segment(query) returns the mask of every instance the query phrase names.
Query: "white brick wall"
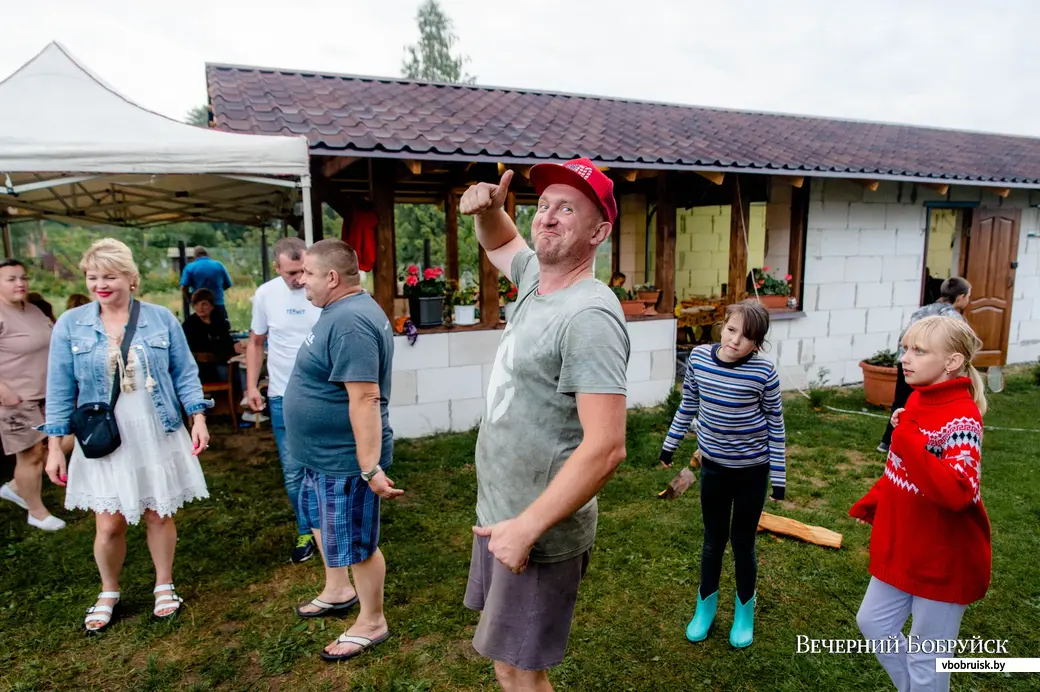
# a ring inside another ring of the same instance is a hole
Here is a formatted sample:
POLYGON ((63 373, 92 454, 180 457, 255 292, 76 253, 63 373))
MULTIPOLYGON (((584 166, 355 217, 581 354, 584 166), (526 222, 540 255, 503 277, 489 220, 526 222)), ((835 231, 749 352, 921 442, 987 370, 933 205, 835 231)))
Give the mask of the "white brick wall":
MULTIPOLYGON (((920 302, 926 216, 925 200, 939 199, 925 188, 903 184, 901 199, 897 183, 883 183, 877 193, 864 192, 861 186, 843 181, 813 180, 807 230, 803 304, 804 318, 775 323, 769 337, 783 388, 805 387, 818 375, 820 368, 827 368, 829 384, 849 384, 863 381, 859 361, 882 349, 894 349, 900 331, 920 302), (911 202, 911 189, 916 190, 915 202, 911 202)), ((951 200, 981 201, 986 206, 1009 206, 1023 210, 1008 357, 1008 363, 1034 361, 1040 358, 1040 210, 1026 205, 1040 202, 1040 195, 1017 193, 1004 200, 974 188, 952 188, 951 200)))
POLYGON ((819 376, 820 368, 827 368, 828 385, 862 382, 859 361, 882 349, 893 348, 904 318, 904 307, 919 304, 924 244, 925 209, 920 199, 912 204, 905 190, 900 203, 897 184, 883 184, 877 194, 864 191, 861 185, 844 181, 814 181, 807 228, 803 307, 806 317, 787 322, 782 329, 774 329, 769 336, 777 351, 783 388, 804 387, 819 376))
MULTIPOLYGON (((405 337, 395 337, 390 413, 390 421, 397 438, 410 438, 448 431, 467 431, 479 425, 485 406, 485 396, 502 330, 478 330, 435 334, 421 334, 415 345, 410 345, 405 337)), ((631 345, 631 354, 628 368, 629 406, 651 406, 663 403, 674 381, 675 365, 676 320, 663 320, 627 322, 631 345)))

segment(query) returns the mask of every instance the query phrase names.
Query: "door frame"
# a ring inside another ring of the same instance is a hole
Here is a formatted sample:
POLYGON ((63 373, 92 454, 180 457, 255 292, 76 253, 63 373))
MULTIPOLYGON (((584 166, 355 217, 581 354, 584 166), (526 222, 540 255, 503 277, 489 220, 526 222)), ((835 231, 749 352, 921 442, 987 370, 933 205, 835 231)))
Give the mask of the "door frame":
POLYGON ((959 265, 956 269, 956 276, 962 276, 966 267, 967 253, 971 250, 964 242, 966 235, 965 231, 970 231, 972 211, 981 207, 979 202, 926 201, 924 205, 926 213, 924 232, 924 245, 921 265, 919 305, 923 307, 928 277, 926 273, 930 240, 931 222, 931 210, 941 210, 945 209, 964 210, 961 219, 961 250, 959 254, 959 265))

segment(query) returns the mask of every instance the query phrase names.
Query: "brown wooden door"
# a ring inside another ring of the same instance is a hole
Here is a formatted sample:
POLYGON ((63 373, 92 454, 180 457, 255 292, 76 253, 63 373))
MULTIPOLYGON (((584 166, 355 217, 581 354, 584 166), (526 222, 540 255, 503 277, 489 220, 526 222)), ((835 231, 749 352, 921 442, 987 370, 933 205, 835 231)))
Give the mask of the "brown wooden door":
POLYGON ((1020 210, 982 209, 974 210, 967 247, 966 278, 972 286, 971 301, 963 313, 984 344, 973 362, 978 367, 1001 366, 1006 364, 1011 320, 1011 314, 1020 225, 1020 210))

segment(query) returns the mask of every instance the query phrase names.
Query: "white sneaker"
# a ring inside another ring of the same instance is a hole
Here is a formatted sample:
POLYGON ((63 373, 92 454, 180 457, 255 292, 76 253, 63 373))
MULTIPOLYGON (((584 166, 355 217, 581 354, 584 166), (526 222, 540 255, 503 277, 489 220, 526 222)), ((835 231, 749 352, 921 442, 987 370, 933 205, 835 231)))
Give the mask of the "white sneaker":
POLYGON ((0 488, 0 498, 7 500, 17 505, 24 510, 28 511, 28 506, 26 502, 9 487, 9 483, 4 483, 0 488))
POLYGON ((37 519, 30 514, 28 516, 28 521, 29 525, 46 531, 57 531, 65 528, 66 524, 64 521, 52 515, 48 515, 45 519, 41 520, 37 519))

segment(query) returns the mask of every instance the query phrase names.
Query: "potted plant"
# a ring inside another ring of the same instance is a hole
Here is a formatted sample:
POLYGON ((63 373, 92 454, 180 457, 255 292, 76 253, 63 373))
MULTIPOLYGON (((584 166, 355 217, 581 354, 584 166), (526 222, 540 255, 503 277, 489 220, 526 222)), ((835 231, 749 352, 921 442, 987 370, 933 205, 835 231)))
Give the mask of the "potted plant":
POLYGON ((499 296, 504 305, 504 315, 506 323, 510 321, 518 294, 518 288, 508 279, 503 275, 499 276, 498 290, 499 296))
POLYGON ((472 325, 477 323, 476 313, 477 295, 477 287, 470 284, 459 287, 451 286, 447 295, 449 302, 453 309, 453 324, 460 326, 472 325))
POLYGON ((897 364, 896 353, 891 350, 882 350, 859 363, 864 377, 864 391, 867 402, 874 405, 884 407, 891 407, 894 401, 897 376, 897 364))
POLYGON ((636 292, 638 299, 644 302, 648 308, 655 306, 660 296, 661 291, 657 289, 653 283, 648 283, 636 286, 636 292))
POLYGON ((447 286, 443 277, 443 270, 439 267, 429 267, 424 270, 420 279, 419 266, 412 264, 407 267, 403 285, 403 292, 409 303, 410 316, 414 324, 418 327, 438 326, 443 324, 443 314, 444 300, 447 286))
POLYGON ((621 286, 614 286, 610 288, 618 298, 625 316, 635 316, 642 315, 646 309, 646 304, 641 300, 636 299, 632 294, 621 286))
POLYGON ((792 277, 789 273, 782 279, 776 278, 767 272, 771 271, 769 266, 764 266, 761 270, 752 272, 756 283, 758 299, 767 309, 782 309, 788 307, 788 298, 791 293, 791 285, 792 277))

